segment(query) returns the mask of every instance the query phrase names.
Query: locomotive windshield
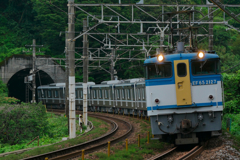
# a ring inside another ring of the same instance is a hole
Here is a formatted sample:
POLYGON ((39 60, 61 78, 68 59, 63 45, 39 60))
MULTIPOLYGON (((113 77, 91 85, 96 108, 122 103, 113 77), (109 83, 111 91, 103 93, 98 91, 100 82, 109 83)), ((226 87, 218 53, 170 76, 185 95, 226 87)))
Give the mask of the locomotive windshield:
POLYGON ((220 60, 218 59, 207 59, 207 60, 199 62, 200 61, 193 61, 192 64, 192 74, 195 75, 202 75, 215 74, 219 74, 220 72, 220 60))
POLYGON ((171 63, 167 63, 165 64, 155 64, 147 65, 146 68, 146 79, 150 79, 163 78, 167 78, 172 76, 172 68, 171 63))

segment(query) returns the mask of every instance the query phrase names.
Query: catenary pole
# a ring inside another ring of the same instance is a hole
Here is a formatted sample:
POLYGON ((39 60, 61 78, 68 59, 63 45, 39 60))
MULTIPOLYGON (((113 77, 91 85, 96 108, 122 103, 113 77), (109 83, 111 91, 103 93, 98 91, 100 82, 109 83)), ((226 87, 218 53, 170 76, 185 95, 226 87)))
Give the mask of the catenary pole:
POLYGON ((71 139, 76 137, 75 110, 75 41, 73 40, 75 35, 75 22, 74 15, 75 13, 74 0, 68 0, 68 43, 67 47, 68 57, 69 75, 69 132, 69 138, 71 139))
MULTIPOLYGON (((88 39, 87 34, 84 34, 83 37, 83 58, 82 56, 83 60, 83 119, 84 125, 87 125, 88 118, 87 117, 87 90, 88 74, 88 39)), ((83 21, 83 31, 84 33, 87 29, 87 21, 85 18, 83 21)))
POLYGON ((65 64, 65 72, 66 76, 65 83, 65 112, 66 116, 68 119, 68 134, 70 134, 69 129, 69 74, 68 59, 68 53, 67 49, 68 41, 68 34, 66 31, 65 36, 65 55, 66 59, 65 64))
MULTIPOLYGON (((25 45, 25 47, 32 47, 33 51, 32 49, 32 69, 30 73, 32 76, 32 90, 31 88, 32 92, 32 98, 31 103, 36 103, 36 75, 35 75, 37 70, 36 67, 36 47, 40 47, 39 48, 43 47, 43 45, 36 45, 36 41, 34 38, 33 41, 32 45, 25 45)), ((25 51, 28 52, 30 51, 25 51)))
POLYGON ((35 69, 36 55, 36 41, 37 40, 33 39, 33 55, 32 60, 33 58, 32 67, 32 78, 33 76, 32 84, 33 88, 32 93, 32 103, 36 103, 36 99, 35 96, 36 96, 35 92, 36 88, 35 77, 35 69))

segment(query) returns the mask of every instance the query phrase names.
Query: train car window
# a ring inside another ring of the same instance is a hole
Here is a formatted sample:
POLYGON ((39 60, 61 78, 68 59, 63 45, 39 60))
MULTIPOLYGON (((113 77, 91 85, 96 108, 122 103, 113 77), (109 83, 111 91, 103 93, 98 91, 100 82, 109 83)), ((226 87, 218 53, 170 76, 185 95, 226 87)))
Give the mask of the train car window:
POLYGON ((91 92, 92 98, 94 98, 94 93, 92 89, 91 92))
POLYGON ((48 90, 48 97, 51 97, 51 90, 48 90))
POLYGON ((119 100, 120 96, 119 89, 117 89, 117 97, 119 100))
POLYGON ((77 90, 75 88, 75 98, 78 98, 78 94, 79 95, 77 90))
POLYGON ((102 90, 99 90, 99 98, 102 98, 102 90))
POLYGON ((94 98, 96 98, 96 90, 94 90, 94 98))
POLYGON ((43 99, 44 97, 44 91, 42 89, 41 93, 43 99))
POLYGON ((80 94, 80 98, 83 98, 83 91, 81 89, 80 94))
POLYGON ((172 67, 171 63, 166 63, 164 64, 155 64, 147 65, 146 68, 146 79, 150 79, 163 78, 167 78, 172 77, 172 67))
POLYGON ((55 97, 58 97, 58 92, 59 91, 55 90, 55 97))
POLYGON ((130 89, 127 89, 128 97, 129 100, 131 96, 130 93, 130 89))
POLYGON ((37 94, 38 92, 38 97, 41 97, 41 91, 39 89, 38 91, 37 94))
POLYGON ((142 89, 142 96, 144 100, 145 98, 145 91, 143 87, 142 89))
POLYGON ((140 100, 141 98, 141 93, 139 88, 138 90, 138 96, 140 100))
POLYGON ((203 75, 216 74, 220 74, 221 70, 220 69, 220 60, 218 59, 208 59, 204 61, 199 62, 201 61, 193 61, 192 64, 192 74, 195 75, 203 75))
POLYGON ((122 99, 125 99, 125 96, 124 89, 122 89, 122 99))
MULTIPOLYGON (((88 98, 90 101, 91 97, 91 93, 89 88, 87 90, 88 98)), ((80 92, 82 93, 80 93, 83 97, 83 92, 81 90, 80 92)))
POLYGON ((106 89, 105 92, 105 98, 108 98, 108 93, 106 89))
POLYGON ((111 94, 112 96, 111 91, 111 90, 108 91, 109 99, 111 99, 111 94))
POLYGON ((180 63, 178 64, 177 65, 177 73, 179 77, 185 77, 187 75, 187 71, 186 64, 184 63, 180 63))

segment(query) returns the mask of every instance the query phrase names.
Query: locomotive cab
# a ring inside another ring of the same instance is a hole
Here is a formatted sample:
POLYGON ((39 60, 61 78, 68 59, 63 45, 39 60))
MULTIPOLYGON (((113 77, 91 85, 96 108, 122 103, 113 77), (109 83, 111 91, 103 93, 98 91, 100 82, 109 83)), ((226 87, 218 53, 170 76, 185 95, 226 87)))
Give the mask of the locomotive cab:
POLYGON ((221 119, 223 107, 222 98, 222 86, 220 70, 220 60, 218 56, 219 55, 200 52, 202 54, 196 53, 183 53, 185 54, 178 53, 169 55, 165 55, 159 62, 159 56, 145 60, 146 74, 145 84, 146 88, 147 107, 148 115, 151 119, 152 134, 158 135, 158 137, 174 135, 175 137, 175 143, 181 145, 181 144, 198 143, 200 138, 203 139, 208 135, 218 135, 221 131, 221 119))

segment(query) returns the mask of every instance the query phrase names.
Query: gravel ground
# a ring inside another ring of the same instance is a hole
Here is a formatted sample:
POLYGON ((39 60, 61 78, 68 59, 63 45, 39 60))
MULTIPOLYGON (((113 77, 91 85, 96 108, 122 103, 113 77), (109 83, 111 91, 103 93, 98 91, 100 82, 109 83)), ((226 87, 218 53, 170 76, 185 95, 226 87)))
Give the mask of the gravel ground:
POLYGON ((207 147, 197 158, 196 156, 196 160, 240 160, 240 150, 237 150, 231 146, 233 146, 233 140, 229 140, 229 139, 225 137, 229 137, 228 133, 227 135, 218 137, 216 138, 212 138, 209 142, 207 147))

